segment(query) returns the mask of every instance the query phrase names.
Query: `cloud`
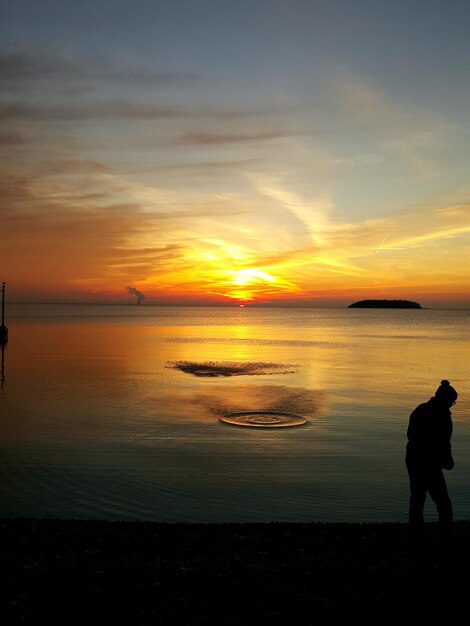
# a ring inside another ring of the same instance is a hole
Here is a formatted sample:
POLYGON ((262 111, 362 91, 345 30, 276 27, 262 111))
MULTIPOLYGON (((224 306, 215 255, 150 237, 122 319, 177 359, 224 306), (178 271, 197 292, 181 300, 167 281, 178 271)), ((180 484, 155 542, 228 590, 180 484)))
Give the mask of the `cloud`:
POLYGON ((280 131, 269 131, 271 132, 231 133, 188 133, 180 137, 179 142, 183 144, 198 145, 203 146, 222 145, 230 143, 266 141, 284 138, 286 134, 280 131))
POLYGON ((177 83, 188 83, 199 80, 199 76, 193 73, 181 71, 160 71, 150 70, 142 66, 133 66, 119 62, 103 59, 90 61, 73 56, 69 51, 57 50, 54 54, 38 51, 32 53, 5 50, 0 51, 0 80, 4 85, 24 83, 37 87, 38 82, 54 81, 58 86, 65 83, 84 86, 108 81, 114 83, 122 83, 146 85, 169 85, 177 83))
POLYGON ((394 219, 397 227, 396 233, 391 241, 385 243, 385 247, 390 249, 419 248, 425 247, 432 243, 445 241, 451 238, 470 235, 470 203, 456 206, 425 208, 408 212, 405 216, 397 215, 394 219))
POLYGON ((118 276, 129 270, 136 271, 141 278, 148 279, 149 275, 159 274, 163 274, 174 269, 174 263, 179 261, 185 255, 186 247, 181 243, 175 244, 167 244, 160 247, 146 248, 123 248, 117 247, 113 250, 111 258, 109 258, 106 270, 106 275, 110 277, 114 275, 118 276))
MULTIPOLYGON (((218 120, 222 122, 243 120, 268 114, 267 110, 249 110, 214 104, 210 99, 197 106, 188 103, 188 89, 201 89, 202 76, 183 70, 159 70, 155 66, 155 61, 138 64, 133 64, 121 58, 95 58, 91 60, 83 56, 76 56, 68 48, 51 51, 38 50, 27 52, 23 50, 3 48, 0 52, 0 83, 2 87, 3 97, 0 103, 0 120, 13 121, 46 122, 136 120, 146 121, 163 120, 218 120)), ((222 139, 211 132, 203 133, 190 131, 177 140, 181 143, 216 143, 222 139)), ((271 133, 262 133, 265 139, 269 139, 271 133)))
POLYGON ((203 171, 210 172, 213 170, 227 169, 232 170, 243 170, 250 169, 259 164, 264 160, 261 156, 256 158, 250 158, 231 160, 209 161, 200 161, 177 163, 171 163, 153 166, 149 171, 168 173, 174 173, 180 176, 182 172, 193 171, 200 175, 203 171))
POLYGON ((205 196, 198 198, 197 194, 175 193, 148 187, 109 175, 96 161, 66 162, 57 170, 47 168, 41 173, 36 169, 33 177, 25 171, 1 170, 0 193, 2 197, 2 231, 9 235, 2 248, 3 268, 11 282, 30 290, 40 282, 44 287, 43 293, 52 288, 64 291, 73 288, 77 291, 99 290, 104 293, 120 292, 123 283, 130 284, 135 280, 144 291, 147 283, 155 290, 163 287, 184 294, 187 289, 199 289, 206 282, 194 273, 195 260, 193 250, 194 243, 201 240, 201 232, 212 229, 218 220, 224 221, 243 212, 231 198, 205 196), (71 172, 79 177, 70 177, 71 172))
POLYGON ((205 118, 217 120, 247 119, 262 112, 239 111, 219 108, 186 108, 182 106, 163 106, 156 104, 135 102, 124 100, 107 100, 84 101, 73 104, 45 104, 41 105, 29 104, 18 101, 0 105, 0 120, 26 120, 39 122, 90 121, 110 121, 124 119, 132 120, 185 119, 192 120, 205 118))
POLYGON ((268 175, 257 172, 250 175, 250 179, 253 183, 258 193, 268 198, 280 208, 292 225, 298 224, 294 229, 297 239, 302 242, 307 238, 316 245, 321 241, 323 232, 328 224, 333 207, 333 202, 326 194, 322 194, 317 197, 305 197, 301 194, 291 191, 288 174, 268 175))
POLYGON ((337 95, 332 105, 338 123, 344 118, 350 131, 358 134, 365 141, 374 146, 382 158, 401 166, 409 177, 417 179, 434 177, 441 173, 437 163, 438 149, 449 134, 455 132, 455 125, 424 106, 415 103, 409 104, 395 98, 392 93, 387 93, 360 77, 344 72, 333 80, 333 92, 337 95))
POLYGON ((301 279, 300 284, 309 286, 305 291, 312 294, 317 290, 340 289, 365 293, 372 289, 379 293, 392 294, 408 293, 414 288, 422 292, 452 287, 462 292, 470 271, 469 251, 470 245, 470 204, 456 206, 440 207, 421 206, 410 209, 378 219, 368 220, 354 224, 331 224, 321 249, 299 252, 297 262, 297 273, 304 260, 310 277, 310 281, 301 279), (330 279, 337 269, 337 280, 330 279))
POLYGON ((10 131, 6 130, 4 131, 0 130, 0 146, 20 146, 28 143, 28 139, 24 135, 19 132, 15 131, 10 131))
POLYGON ((61 161, 49 161, 37 170, 43 175, 55 176, 68 175, 104 174, 111 172, 110 168, 99 162, 91 160, 70 159, 70 160, 65 159, 61 161))
MULTIPOLYGON (((460 289, 469 270, 470 204, 456 204, 416 207, 380 218, 352 223, 336 222, 331 214, 322 224, 318 238, 283 237, 286 232, 296 228, 295 223, 285 220, 281 232, 275 220, 269 223, 262 211, 253 213, 240 206, 240 197, 176 192, 147 186, 101 172, 96 162, 72 163, 60 173, 31 177, 24 172, 5 171, 0 183, 3 201, 2 230, 8 234, 2 248, 7 278, 32 294, 39 284, 62 292, 106 294, 122 299, 122 284, 138 284, 151 301, 218 301, 255 299, 260 302, 300 303, 327 296, 344 297, 385 291, 400 295, 414 286, 419 291, 428 278, 436 287, 460 289), (83 167, 84 177, 75 181, 67 173, 83 167)), ((268 196, 272 202, 281 204, 283 211, 292 211, 292 198, 281 193, 268 196)), ((307 202, 295 195, 295 204, 306 210, 307 202)))
MULTIPOLYGON (((323 283, 328 274, 337 274, 340 282, 350 279, 356 279, 373 283, 378 280, 390 284, 400 278, 426 276, 428 265, 444 274, 454 270, 443 265, 439 268, 438 260, 444 254, 456 260, 462 256, 462 248, 469 245, 468 236, 470 232, 470 205, 463 205, 459 207, 433 207, 425 206, 404 211, 381 218, 354 223, 330 223, 324 234, 322 244, 297 250, 290 259, 294 272, 302 276, 301 267, 307 271, 301 283, 310 275, 312 282, 319 281, 323 283), (451 238, 460 237, 460 241, 450 241, 451 238), (324 276, 317 272, 320 268, 324 276)), ((460 262, 460 268, 470 265, 463 257, 460 262)))
POLYGON ((75 105, 42 105, 24 104, 19 102, 4 105, 0 105, 0 120, 12 120, 47 121, 61 122, 66 121, 97 121, 127 119, 145 120, 164 119, 171 119, 187 117, 189 113, 170 107, 166 107, 150 104, 143 104, 120 101, 107 101, 103 102, 83 103, 75 105))

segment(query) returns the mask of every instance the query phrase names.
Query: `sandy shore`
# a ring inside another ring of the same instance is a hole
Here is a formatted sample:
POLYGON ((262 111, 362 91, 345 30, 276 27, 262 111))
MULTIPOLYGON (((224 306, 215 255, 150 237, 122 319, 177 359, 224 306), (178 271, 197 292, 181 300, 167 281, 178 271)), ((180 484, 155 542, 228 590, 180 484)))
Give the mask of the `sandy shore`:
POLYGON ((405 624, 418 619, 430 624, 461 624, 468 620, 458 617, 460 609, 467 610, 470 557, 470 522, 456 522, 451 546, 441 544, 435 523, 427 525, 420 550, 410 547, 406 527, 402 524, 251 524, 197 525, 86 521, 21 520, 2 519, 0 523, 2 568, 1 591, 1 613, 7 624, 38 624, 40 619, 57 620, 63 624, 246 624, 250 619, 262 624, 328 624, 338 619, 350 624, 405 624))

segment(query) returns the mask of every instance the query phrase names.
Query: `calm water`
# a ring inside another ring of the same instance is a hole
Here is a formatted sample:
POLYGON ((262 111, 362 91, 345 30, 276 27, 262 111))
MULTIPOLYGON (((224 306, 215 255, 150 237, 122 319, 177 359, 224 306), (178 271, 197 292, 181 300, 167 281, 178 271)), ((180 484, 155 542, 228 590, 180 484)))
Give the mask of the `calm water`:
MULTIPOLYGON (((0 516, 25 516, 173 521, 405 521, 407 513, 408 485, 403 459, 409 412, 420 402, 427 400, 443 377, 449 378, 460 394, 453 412, 455 470, 446 474, 457 518, 470 518, 470 311, 398 310, 206 308, 131 306, 9 305, 10 342, 5 350, 0 405, 1 488, 0 516), (281 411, 308 417, 307 425, 292 428, 262 429, 226 425, 218 418, 228 412, 263 411, 281 411), (240 376, 200 377, 170 366, 180 360, 197 366, 205 362, 237 364, 240 376)), ((427 506, 428 519, 436 519, 432 505, 427 506)))

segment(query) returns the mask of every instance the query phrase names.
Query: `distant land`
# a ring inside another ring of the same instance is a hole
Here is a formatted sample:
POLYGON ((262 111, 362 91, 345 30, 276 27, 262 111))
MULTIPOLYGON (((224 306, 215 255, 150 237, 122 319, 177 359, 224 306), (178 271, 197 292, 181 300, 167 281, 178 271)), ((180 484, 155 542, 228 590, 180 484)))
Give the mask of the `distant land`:
POLYGON ((348 308, 382 308, 405 309, 420 309, 422 308, 420 304, 416 302, 405 300, 363 300, 361 301, 355 302, 348 306, 348 308))

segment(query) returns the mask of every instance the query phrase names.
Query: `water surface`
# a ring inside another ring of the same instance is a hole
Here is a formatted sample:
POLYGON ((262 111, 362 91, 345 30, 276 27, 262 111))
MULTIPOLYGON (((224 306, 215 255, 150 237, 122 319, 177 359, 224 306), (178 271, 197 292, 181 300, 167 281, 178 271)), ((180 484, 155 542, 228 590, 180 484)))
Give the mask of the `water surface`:
MULTIPOLYGON (((10 305, 7 312, 11 339, 5 350, 0 405, 1 492, 0 516, 24 516, 200 522, 254 521, 405 521, 407 512, 408 484, 403 460, 409 411, 432 394, 442 378, 449 378, 460 394, 453 412, 455 471, 446 473, 457 519, 470 517, 469 341, 470 311, 430 310, 289 309, 62 305, 10 305), (221 414, 274 411, 307 417, 307 424, 293 428, 241 428, 220 422, 221 414), (197 375, 174 366, 181 361, 195 368, 213 363, 225 374, 197 375)), ((436 519, 432 506, 427 507, 428 519, 436 519)))

